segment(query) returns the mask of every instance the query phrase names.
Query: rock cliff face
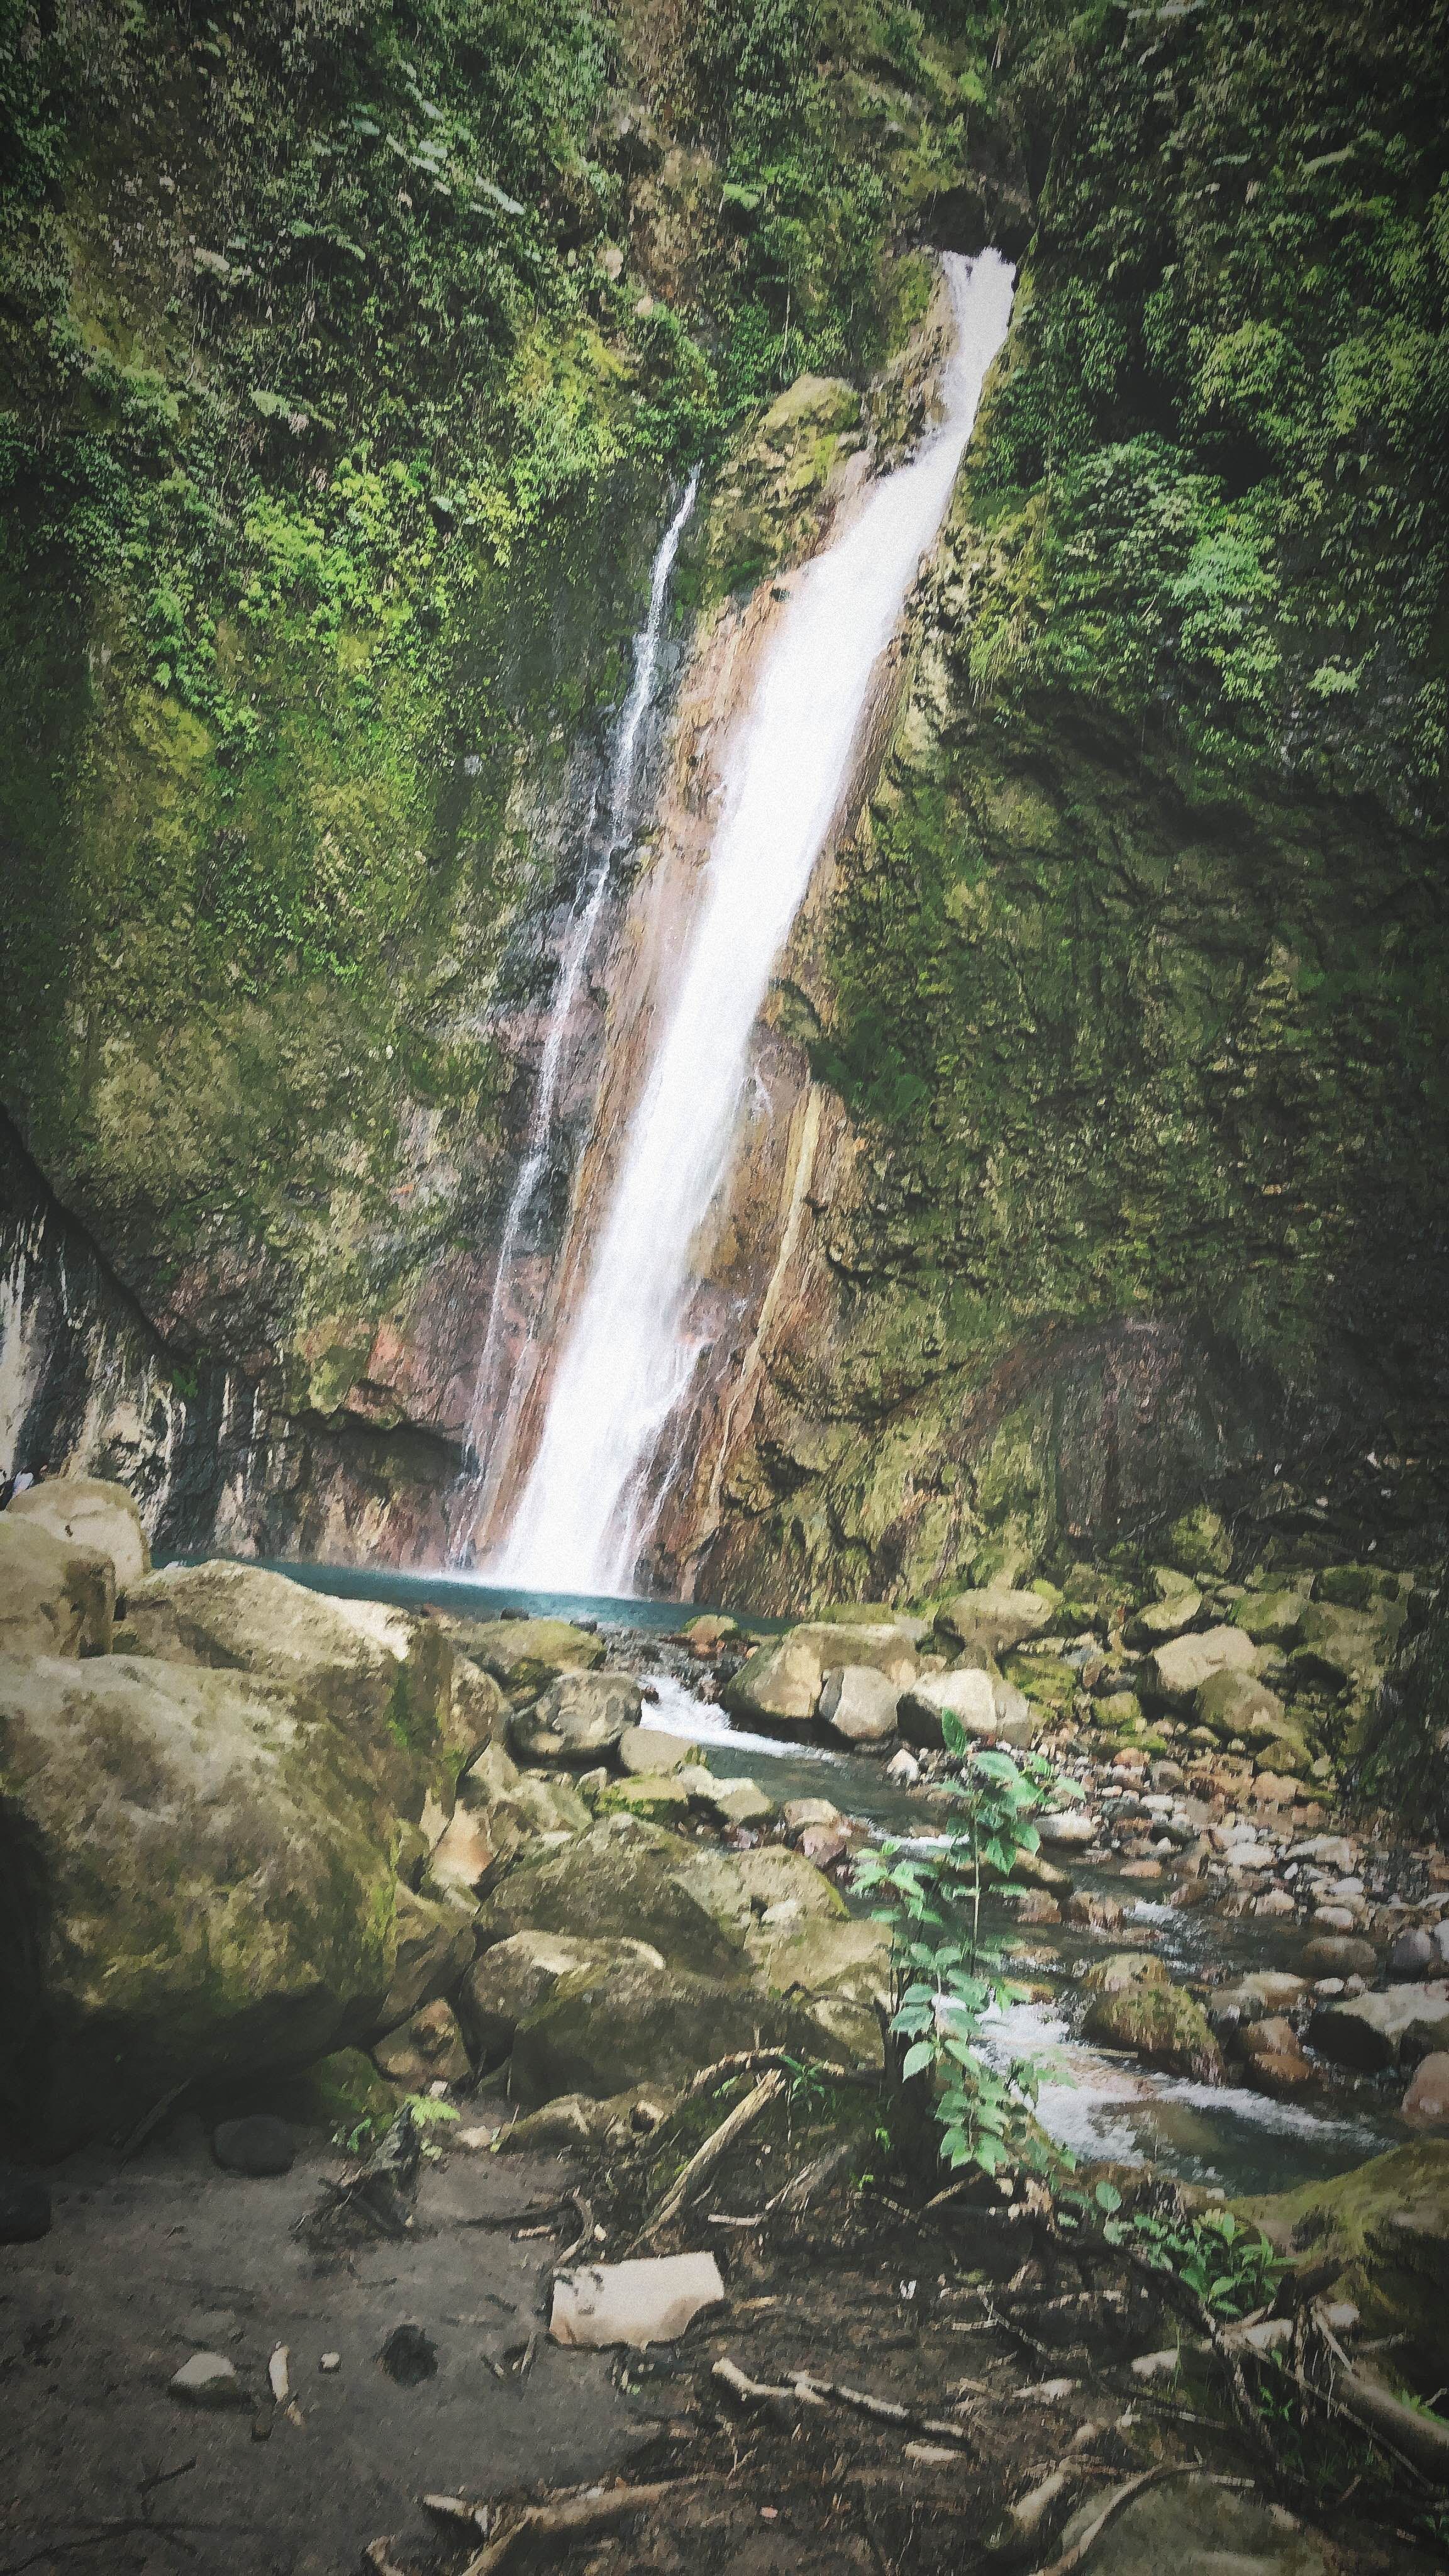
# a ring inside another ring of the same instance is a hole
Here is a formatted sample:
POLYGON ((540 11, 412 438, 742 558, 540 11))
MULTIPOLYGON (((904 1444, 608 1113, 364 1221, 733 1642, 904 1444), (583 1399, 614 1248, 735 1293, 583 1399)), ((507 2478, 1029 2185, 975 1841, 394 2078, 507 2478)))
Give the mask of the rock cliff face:
POLYGON ((25 328, 8 326, 5 798, 12 954, 0 1071, 28 1155, 13 1159, 5 1439, 133 1483, 155 1542, 425 1560, 438 1554, 569 901, 599 842, 598 799, 653 546, 685 459, 706 454, 705 496, 680 564, 654 827, 622 857, 525 1260, 527 1296, 565 1312, 608 1146, 707 837, 709 769, 782 567, 821 543, 854 477, 902 452, 930 401, 932 243, 1024 253, 1016 320, 937 563, 913 600, 851 809, 781 961, 728 1205, 702 1254, 705 1367, 650 1568, 658 1588, 788 1607, 813 1595, 897 1599, 1141 1535, 1200 1494, 1343 1552, 1382 1518, 1421 1556, 1443 1533, 1446 1350, 1441 399, 1449 241, 1438 28, 1389 6, 1160 18, 1138 45, 1122 15, 1038 9, 982 50, 956 10, 841 8, 798 45, 745 0, 682 37, 671 12, 632 7, 597 60, 565 10, 537 12, 518 41, 515 125, 489 145, 469 121, 480 68, 456 29, 424 60, 375 12, 366 43, 264 13, 244 38, 152 27, 159 67, 36 32, 13 103, 25 328), (260 176, 249 134, 284 136, 260 176))

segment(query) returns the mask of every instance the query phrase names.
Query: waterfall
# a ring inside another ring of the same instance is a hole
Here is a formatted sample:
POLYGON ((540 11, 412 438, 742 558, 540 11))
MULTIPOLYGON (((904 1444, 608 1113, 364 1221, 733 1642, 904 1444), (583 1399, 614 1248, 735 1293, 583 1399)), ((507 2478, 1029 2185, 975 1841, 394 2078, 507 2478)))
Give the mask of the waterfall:
POLYGON ((625 840, 644 723, 653 697, 671 573, 699 485, 699 468, 695 468, 654 555, 645 623, 633 640, 633 680, 615 739, 606 795, 604 848, 592 868, 586 870, 565 929, 522 1161, 506 1212, 465 1436, 466 1468, 454 1503, 455 1555, 467 1554, 475 1528, 490 1510, 508 1466, 532 1372, 521 1363, 509 1371, 506 1332, 508 1292, 519 1245, 548 1163, 560 1086, 566 1066, 568 1032, 610 882, 614 856, 625 840))
POLYGON ((727 1172, 753 1029, 780 952, 848 786, 877 665, 947 508, 985 377, 1009 327, 1014 271, 995 251, 972 261, 945 255, 957 340, 943 383, 943 419, 909 464, 878 482, 838 541, 801 572, 763 662, 750 706, 726 755, 720 814, 690 945, 620 1157, 614 1191, 577 1312, 557 1365, 538 1447, 506 1541, 491 1569, 503 1582, 611 1593, 628 1592, 649 1523, 650 1472, 667 1422, 685 1394, 699 1357, 684 1328, 692 1289, 691 1248, 727 1172))

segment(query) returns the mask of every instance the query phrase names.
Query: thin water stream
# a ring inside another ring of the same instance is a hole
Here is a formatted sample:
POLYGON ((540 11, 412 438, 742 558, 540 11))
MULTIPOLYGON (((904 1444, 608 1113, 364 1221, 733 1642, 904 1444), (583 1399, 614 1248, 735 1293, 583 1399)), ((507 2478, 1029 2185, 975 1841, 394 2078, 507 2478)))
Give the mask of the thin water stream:
MULTIPOLYGON (((1030 2056, 1045 2070, 1039 2112, 1051 2132, 1084 2157, 1141 2162, 1232 2194, 1281 2190, 1352 2167, 1402 2139, 1402 2132, 1371 2098, 1337 2110, 1278 2103, 1236 2084, 1208 2086, 1146 2071, 1133 2060, 1091 2048, 1074 2034, 1069 2000, 1077 1967, 1115 1945, 1070 1924, 1021 1928, 988 1906, 990 1927, 1012 1941, 1018 1971, 1035 1995, 1003 2015, 996 2034, 1003 2055, 1030 2056)), ((780 1804, 797 1797, 823 1797, 877 1833, 922 1839, 936 1831, 940 1814, 922 1794, 890 1783, 880 1759, 738 1728, 718 1704, 699 1698, 680 1673, 680 1654, 664 1642, 700 1605, 501 1588, 464 1577, 279 1562, 275 1569, 320 1590, 473 1616, 565 1617, 594 1623, 611 1638, 610 1661, 626 1664, 651 1687, 642 1723, 699 1744, 703 1761, 719 1777, 749 1777, 780 1804)), ((1205 1909, 1182 1910, 1138 1897, 1110 1869, 1073 1865, 1074 1885, 1128 1901, 1127 1938, 1149 1936, 1175 1978, 1292 1965, 1292 1935, 1269 1919, 1225 1920, 1205 1909)), ((763 1619, 750 1625, 775 1632, 789 1623, 763 1619)))

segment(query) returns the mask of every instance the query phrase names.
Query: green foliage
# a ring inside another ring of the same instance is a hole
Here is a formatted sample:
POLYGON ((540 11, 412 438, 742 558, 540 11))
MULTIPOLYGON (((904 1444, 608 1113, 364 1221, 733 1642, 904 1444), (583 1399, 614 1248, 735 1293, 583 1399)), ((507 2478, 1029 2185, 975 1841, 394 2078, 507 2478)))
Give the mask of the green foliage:
POLYGON ((1225 2209, 1213 2209, 1188 2217, 1172 2209, 1123 2211, 1122 2196, 1111 2183, 1099 2181, 1089 2202, 1080 2194, 1062 2194, 1057 2207, 1058 2224, 1070 2233, 1088 2221, 1109 2245, 1126 2246, 1152 2266, 1179 2279, 1224 2323, 1233 2323, 1270 2305, 1290 2266, 1258 2231, 1225 2209))
POLYGON ((892 1839, 858 1858, 853 1879, 858 1893, 879 1899, 873 1911, 893 1931, 887 2076, 897 2097, 912 2085, 927 2086, 939 2131, 939 2154, 954 2171, 973 2167, 990 2176, 1010 2162, 1053 2167, 1061 2161, 1030 2119, 1037 2092, 1037 2072, 1023 2060, 1000 2069, 983 2047, 983 2018, 1017 1996, 994 1950, 982 1941, 980 1911, 984 1871, 1008 1877, 1017 1859, 1039 1849, 1034 1817, 1056 1784, 1047 1763, 1028 1754, 1020 1767, 1002 1750, 973 1748, 950 1712, 943 1716, 948 1748, 961 1763, 951 1787, 952 1810, 940 1848, 924 1854, 892 1839))
POLYGON ((1044 10, 1019 30, 1008 77, 1017 115, 1032 120, 1051 96, 1057 142, 1031 263, 1031 289, 976 481, 981 507, 1016 518, 1022 536, 1015 563, 986 601, 971 660, 979 687, 1045 681, 1098 690, 1177 746, 1202 779, 1266 761, 1338 789, 1370 787, 1415 818, 1440 797, 1447 735, 1441 606, 1449 557, 1441 422, 1449 369, 1445 7, 1270 4, 1165 12, 1147 24, 1116 5, 1063 26, 1044 10), (1019 515, 1031 495, 1042 504, 1029 528, 1019 515))

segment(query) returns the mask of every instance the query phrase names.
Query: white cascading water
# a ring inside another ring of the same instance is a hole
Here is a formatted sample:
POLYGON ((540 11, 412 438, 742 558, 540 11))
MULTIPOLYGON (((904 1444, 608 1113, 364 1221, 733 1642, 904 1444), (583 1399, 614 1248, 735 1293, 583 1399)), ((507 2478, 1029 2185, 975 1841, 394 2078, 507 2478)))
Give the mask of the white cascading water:
POLYGON ((671 574, 698 489, 699 468, 693 469, 679 505, 661 539, 653 561, 646 621, 634 639, 634 675, 615 741, 606 795, 607 846, 577 896, 564 934, 523 1157, 505 1217, 485 1331, 474 1381, 465 1441, 469 1461, 453 1509, 456 1554, 467 1554, 475 1527, 487 1516, 507 1468, 532 1373, 520 1365, 509 1376, 506 1330, 509 1289, 521 1237, 547 1164, 566 1059, 567 1037, 611 879, 613 858, 626 833, 645 720, 653 697, 671 574))
POLYGON ((648 1527, 651 1466, 666 1423, 685 1393, 699 1356, 683 1329, 693 1287, 691 1249, 727 1172, 753 1032, 775 964, 848 785, 878 661, 896 627, 923 555, 936 538, 974 421, 985 376, 1007 333, 1015 272, 990 250, 972 261, 945 255, 957 340, 942 386, 943 419, 909 464, 875 484, 841 539, 802 571, 761 667, 750 708, 728 751, 721 812, 695 925, 673 1003, 625 1139, 613 1195, 583 1294, 555 1373, 538 1447, 506 1541, 488 1571, 504 1583, 605 1594, 628 1593, 648 1527))

